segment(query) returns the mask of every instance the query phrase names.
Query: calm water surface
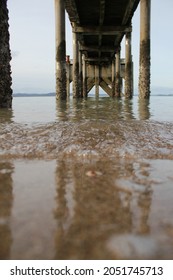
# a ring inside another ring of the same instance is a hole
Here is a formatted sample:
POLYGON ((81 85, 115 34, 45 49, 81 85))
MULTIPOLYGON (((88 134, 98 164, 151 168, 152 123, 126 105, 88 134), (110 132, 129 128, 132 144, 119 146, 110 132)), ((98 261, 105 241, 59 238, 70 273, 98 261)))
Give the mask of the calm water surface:
POLYGON ((69 100, 65 102, 56 102, 54 97, 14 98, 12 110, 0 110, 0 117, 0 259, 173 259, 173 253, 173 122, 173 114, 172 109, 173 97, 169 96, 161 97, 152 95, 150 103, 139 101, 137 97, 130 101, 124 100, 115 100, 105 97, 96 98, 92 96, 86 100, 69 100))

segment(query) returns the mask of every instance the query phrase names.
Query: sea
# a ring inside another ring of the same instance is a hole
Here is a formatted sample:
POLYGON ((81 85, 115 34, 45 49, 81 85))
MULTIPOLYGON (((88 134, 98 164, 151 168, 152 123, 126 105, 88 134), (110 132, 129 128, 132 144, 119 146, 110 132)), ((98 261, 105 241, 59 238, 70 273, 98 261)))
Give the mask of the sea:
POLYGON ((150 100, 141 100, 135 95, 132 100, 120 99, 113 99, 104 95, 96 96, 92 95, 85 99, 76 100, 70 97, 65 101, 56 101, 55 97, 14 97, 12 109, 0 109, 0 260, 17 260, 76 260, 157 259, 173 259, 173 116, 173 95, 160 95, 151 95, 150 100))

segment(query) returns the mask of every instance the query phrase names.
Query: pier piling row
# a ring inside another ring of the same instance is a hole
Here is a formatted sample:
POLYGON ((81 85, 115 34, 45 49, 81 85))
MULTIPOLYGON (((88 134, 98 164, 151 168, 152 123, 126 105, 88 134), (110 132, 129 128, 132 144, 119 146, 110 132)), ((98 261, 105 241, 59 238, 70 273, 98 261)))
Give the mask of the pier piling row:
MULTIPOLYGON (((120 97, 122 92, 122 78, 125 78, 125 85, 124 94, 126 98, 131 98, 133 94, 133 65, 131 51, 131 38, 132 28, 131 24, 134 13, 140 2, 140 37, 139 86, 139 98, 148 99, 150 95, 150 26, 151 0, 123 0, 105 0, 89 0, 85 1, 73 0, 55 0, 55 21, 56 43, 56 95, 57 99, 66 99, 69 94, 69 87, 70 81, 73 81, 73 98, 86 97, 94 85, 96 93, 98 95, 100 86, 109 96, 116 97, 120 97), (66 44, 65 9, 67 12, 71 23, 73 35, 73 63, 70 62, 66 55, 66 44), (123 64, 120 55, 121 43, 124 35, 126 39, 125 64, 123 64)), ((10 108, 12 104, 12 91, 11 87, 12 83, 10 63, 11 57, 9 42, 9 32, 7 0, 2 0, 0 7, 0 30, 1 34, 0 39, 0 108, 5 107, 10 108)))
POLYGON ((65 99, 69 94, 69 86, 71 81, 73 81, 73 98, 86 97, 91 89, 95 86, 95 92, 98 96, 100 86, 110 97, 121 97, 122 93, 122 79, 125 80, 123 94, 126 98, 132 98, 133 94, 133 64, 131 50, 131 43, 132 31, 131 20, 138 5, 140 2, 140 59, 139 66, 140 70, 139 77, 139 94, 140 98, 149 98, 150 94, 150 20, 151 0, 126 0, 123 5, 121 0, 108 1, 104 0, 97 1, 93 0, 84 1, 70 0, 55 0, 56 34, 56 93, 57 99, 65 99), (73 59, 70 64, 66 63, 65 48, 65 8, 71 23, 73 35, 73 59), (121 42, 125 35, 125 61, 120 58, 121 42))

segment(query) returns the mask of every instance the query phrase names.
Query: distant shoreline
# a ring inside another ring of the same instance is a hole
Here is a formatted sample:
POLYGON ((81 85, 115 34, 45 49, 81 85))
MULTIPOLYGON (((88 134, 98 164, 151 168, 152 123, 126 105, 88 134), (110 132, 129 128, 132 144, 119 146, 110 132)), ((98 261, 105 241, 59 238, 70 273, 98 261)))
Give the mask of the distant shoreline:
MULTIPOLYGON (((54 97, 57 95, 54 93, 40 94, 32 93, 24 94, 26 93, 14 93, 13 96, 14 98, 19 97, 54 97)), ((173 96, 173 94, 158 94, 160 93, 156 94, 152 94, 151 92, 151 96, 171 96, 169 97, 173 96)), ((138 94, 134 94, 134 96, 138 96, 138 94)), ((89 96, 93 96, 95 95, 91 95, 89 96)), ((102 96, 102 94, 99 95, 102 96)))
POLYGON ((55 93, 47 93, 43 94, 33 93, 13 93, 13 97, 46 97, 55 96, 55 93))

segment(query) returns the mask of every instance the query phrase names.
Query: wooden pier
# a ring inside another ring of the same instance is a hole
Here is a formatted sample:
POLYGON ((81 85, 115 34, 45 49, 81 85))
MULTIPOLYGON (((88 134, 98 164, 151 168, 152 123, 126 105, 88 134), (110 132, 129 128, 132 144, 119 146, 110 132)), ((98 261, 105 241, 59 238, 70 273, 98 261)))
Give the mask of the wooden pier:
MULTIPOLYGON (((140 4, 140 37, 139 88, 139 94, 140 98, 149 98, 150 94, 150 20, 151 0, 89 0, 85 1, 79 0, 55 0, 55 6, 56 56, 56 95, 57 99, 66 99, 69 94, 69 87, 71 80, 73 83, 73 98, 86 97, 94 85, 96 93, 98 95, 100 86, 110 97, 121 97, 122 79, 125 79, 125 88, 124 93, 126 98, 131 98, 133 95, 133 66, 131 48, 132 19, 138 5, 140 4), (73 59, 71 64, 69 57, 66 54, 66 39, 65 16, 65 9, 67 12, 71 23, 73 35, 73 59), (125 60, 121 60, 121 42, 125 35, 126 44, 125 53, 125 60)), ((8 15, 7 0, 2 0, 2 4, 0 7, 0 29, 1 33, 0 40, 0 107, 11 107, 12 100, 11 79, 11 70, 10 65, 11 55, 9 47, 8 15)))
POLYGON ((69 93, 69 83, 73 81, 73 98, 86 97, 94 85, 97 95, 99 91, 99 86, 109 95, 113 97, 121 97, 121 90, 122 78, 125 78, 125 98, 131 98, 133 94, 133 66, 131 50, 132 17, 139 3, 140 3, 140 57, 139 94, 140 98, 149 98, 150 92, 150 14, 151 0, 89 0, 85 1, 75 0, 55 0, 56 34, 56 93, 57 99, 65 99, 69 93), (66 61, 65 26, 65 9, 67 12, 71 23, 73 35, 73 63, 70 64, 69 60, 66 61), (121 56, 121 43, 124 36, 126 44, 125 55, 125 63, 122 63, 121 56))

